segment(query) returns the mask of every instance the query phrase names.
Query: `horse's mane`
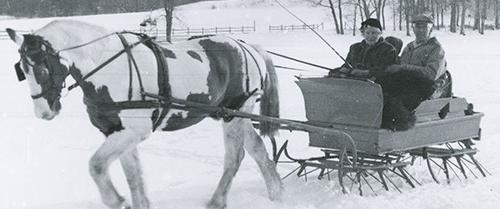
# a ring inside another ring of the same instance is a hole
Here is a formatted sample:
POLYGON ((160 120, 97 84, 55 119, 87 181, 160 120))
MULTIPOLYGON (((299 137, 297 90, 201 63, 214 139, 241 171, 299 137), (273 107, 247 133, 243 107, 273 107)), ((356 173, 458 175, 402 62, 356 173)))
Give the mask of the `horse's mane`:
POLYGON ((81 43, 89 41, 103 36, 112 33, 103 27, 89 23, 80 21, 72 20, 54 20, 48 24, 33 33, 39 35, 43 37, 51 42, 55 48, 62 48, 81 43))
MULTIPOLYGON (((100 26, 85 22, 73 20, 55 20, 33 33, 36 35, 40 35, 50 43, 55 50, 59 50, 71 47, 91 41, 112 33, 105 28, 100 26)), ((70 51, 78 56, 83 56, 90 51, 98 52, 108 48, 109 41, 98 41, 86 46, 70 51)), ((100 62, 101 57, 101 53, 97 53, 90 57, 96 63, 100 62)))

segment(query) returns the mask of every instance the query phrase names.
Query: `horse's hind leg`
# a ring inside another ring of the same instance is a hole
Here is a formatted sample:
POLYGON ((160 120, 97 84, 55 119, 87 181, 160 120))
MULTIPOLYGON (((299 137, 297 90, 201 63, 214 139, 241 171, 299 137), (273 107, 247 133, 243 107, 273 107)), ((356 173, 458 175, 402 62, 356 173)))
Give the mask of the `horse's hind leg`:
POLYGON ((250 120, 246 120, 244 125, 244 129, 246 134, 244 145, 245 149, 256 162, 261 170, 268 192, 269 198, 272 200, 281 200, 282 190, 283 189, 280 177, 276 170, 276 166, 274 162, 270 159, 267 152, 262 139, 257 133, 251 124, 250 120))
POLYGON ((135 209, 145 209, 149 208, 149 201, 147 197, 142 174, 142 168, 137 148, 134 149, 123 155, 120 159, 121 164, 126 177, 131 192, 133 207, 135 209))
POLYGON ((107 137, 105 141, 91 158, 89 164, 89 170, 100 192, 103 203, 112 209, 130 209, 130 207, 122 196, 119 195, 111 181, 108 170, 110 164, 123 154, 132 151, 136 147, 142 137, 127 130, 123 130, 119 132, 116 132, 107 137))
POLYGON ((240 166, 241 162, 244 157, 243 138, 240 133, 241 125, 242 119, 236 118, 228 123, 223 123, 224 139, 225 144, 225 148, 224 169, 223 174, 213 195, 211 199, 207 205, 207 208, 212 209, 221 209, 226 207, 227 194, 230 188, 233 179, 240 166))

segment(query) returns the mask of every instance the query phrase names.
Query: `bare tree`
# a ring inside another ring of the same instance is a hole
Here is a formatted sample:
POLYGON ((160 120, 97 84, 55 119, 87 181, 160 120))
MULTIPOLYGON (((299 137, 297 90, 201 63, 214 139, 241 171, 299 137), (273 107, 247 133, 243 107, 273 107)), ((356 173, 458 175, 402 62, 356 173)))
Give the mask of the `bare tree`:
POLYGON ((172 24, 174 5, 174 0, 164 0, 164 6, 166 22, 166 40, 167 42, 171 42, 172 28, 172 24))
POLYGON ((425 10, 425 1, 423 0, 417 0, 416 5, 417 5, 416 10, 417 15, 419 13, 423 13, 425 10))
POLYGON ((456 8, 456 23, 457 27, 461 25, 459 24, 460 16, 460 2, 463 0, 456 0, 456 6, 455 4, 456 8))
POLYGON ((406 30, 406 35, 408 36, 412 35, 410 33, 410 1, 413 1, 411 0, 405 0, 405 14, 406 30))
POLYGON ((500 11, 499 12, 500 8, 500 0, 495 0, 495 27, 496 29, 500 29, 500 19, 499 15, 500 11))
POLYGON ((308 0, 308 2, 309 2, 316 6, 324 7, 329 8, 333 18, 336 31, 337 34, 344 34, 342 14, 342 1, 340 0, 338 0, 338 7, 339 11, 338 18, 335 9, 335 5, 333 1, 332 0, 328 0, 328 4, 323 3, 323 0, 308 0))
POLYGON ((450 17, 451 15, 450 22, 450 32, 455 33, 457 29, 457 23, 456 25, 457 19, 456 21, 457 13, 457 8, 456 3, 457 5, 457 0, 451 0, 451 12, 450 17))
POLYGON ((473 30, 479 29, 480 25, 480 6, 481 0, 474 0, 475 6, 474 17, 474 21, 473 30))
POLYGON ((340 34, 340 29, 337 17, 335 10, 334 5, 332 1, 333 0, 329 0, 329 7, 331 11, 334 21, 336 32, 338 34, 340 34))
POLYGON ((344 28, 342 9, 342 1, 340 0, 338 0, 338 5, 339 17, 340 33, 340 34, 344 34, 344 28))
POLYGON ((466 10, 466 0, 461 0, 461 6, 462 8, 461 15, 460 32, 461 35, 465 35, 464 24, 465 26, 465 20, 466 14, 465 16, 466 10))
POLYGON ((441 26, 442 28, 446 27, 444 25, 444 12, 446 8, 445 6, 447 2, 447 0, 442 0, 444 1, 441 5, 441 26))
POLYGON ((353 25, 353 36, 357 35, 356 34, 356 30, 357 18, 357 10, 359 6, 359 4, 355 4, 354 9, 353 25))
POLYGON ((432 1, 435 6, 435 16, 436 22, 435 22, 436 24, 435 25, 438 31, 440 28, 440 23, 439 25, 440 19, 440 2, 437 0, 432 0, 432 1))
POLYGON ((396 27, 397 23, 396 24, 397 18, 397 16, 396 16, 398 13, 397 8, 396 10, 397 4, 396 6, 395 0, 393 0, 392 3, 392 11, 393 27, 393 31, 396 31, 396 27))
POLYGON ((485 23, 487 16, 487 9, 488 5, 487 4, 487 0, 481 0, 481 4, 479 9, 481 10, 480 18, 480 22, 479 33, 484 35, 485 23))
POLYGON ((399 31, 402 31, 402 25, 403 9, 403 0, 399 0, 399 31))
MULTIPOLYGON (((358 0, 358 7, 360 12, 360 16, 362 18, 359 20, 363 21, 365 19, 364 14, 363 6, 361 4, 361 0, 358 0)), ((368 18, 367 16, 366 18, 368 18)))
POLYGON ((367 17, 367 19, 371 17, 372 12, 370 12, 369 4, 370 3, 366 1, 368 0, 360 0, 362 4, 360 4, 360 8, 362 8, 365 16, 366 19, 367 17))

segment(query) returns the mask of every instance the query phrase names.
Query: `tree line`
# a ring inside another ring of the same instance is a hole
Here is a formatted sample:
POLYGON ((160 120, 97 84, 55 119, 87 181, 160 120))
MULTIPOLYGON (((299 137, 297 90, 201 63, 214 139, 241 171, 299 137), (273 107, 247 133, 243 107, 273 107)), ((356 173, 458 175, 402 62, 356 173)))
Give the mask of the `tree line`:
MULTIPOLYGON (((486 29, 500 29, 499 15, 500 5, 500 0, 305 0, 316 6, 329 8, 331 13, 336 32, 341 35, 347 33, 346 26, 351 26, 353 35, 355 35, 360 21, 373 17, 380 20, 384 29, 391 26, 386 20, 386 15, 392 15, 392 30, 406 31, 407 35, 410 35, 410 22, 413 15, 421 13, 429 13, 433 16, 436 29, 446 28, 451 32, 459 32, 465 36, 465 27, 470 27, 483 35, 486 29), (473 19, 472 24, 465 21, 473 19), (491 24, 486 24, 487 20, 491 24)), ((208 0, 87 0, 83 1, 75 0, 0 0, 0 14, 25 17, 44 17, 85 15, 92 14, 115 13, 148 11, 160 8, 164 8, 167 19, 167 29, 171 28, 172 14, 175 6, 201 1, 210 1, 208 0)))
POLYGON ((465 35, 465 28, 470 26, 473 30, 477 30, 480 34, 484 34, 485 29, 500 29, 499 11, 500 9, 500 0, 306 0, 309 2, 318 6, 329 8, 331 12, 337 34, 346 34, 345 26, 349 24, 352 28, 353 35, 356 34, 358 22, 371 17, 376 18, 380 20, 384 29, 391 23, 386 23, 386 15, 392 15, 392 24, 393 30, 406 30, 407 35, 410 35, 410 25, 411 17, 416 14, 423 13, 431 14, 433 16, 436 29, 448 27, 449 31, 455 33, 459 31, 461 35, 465 35), (346 22, 345 10, 350 10, 350 19, 346 22), (473 24, 466 23, 466 19, 474 19, 473 24), (488 19, 493 24, 486 24, 488 19))
MULTIPOLYGON (((83 1, 79 0, 0 0, 0 13, 4 15, 8 15, 20 17, 49 17, 66 16, 85 15, 111 13, 137 12, 144 11, 149 11, 153 9, 163 8, 165 5, 165 0, 87 0, 83 1)), ((169 0, 176 6, 196 2, 204 0, 169 0)))

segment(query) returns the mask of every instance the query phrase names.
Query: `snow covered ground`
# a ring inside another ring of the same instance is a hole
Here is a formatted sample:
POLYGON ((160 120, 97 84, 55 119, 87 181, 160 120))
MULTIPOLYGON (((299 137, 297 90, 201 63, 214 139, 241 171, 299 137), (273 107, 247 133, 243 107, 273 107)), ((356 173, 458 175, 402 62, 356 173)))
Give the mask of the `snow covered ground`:
MULTIPOLYGON (((435 33, 445 48, 448 67, 453 74, 455 94, 466 98, 475 105, 475 109, 486 114, 482 122, 482 140, 476 144, 480 151, 479 158, 494 176, 460 182, 456 180, 451 185, 438 185, 433 183, 424 166, 414 166, 409 170, 425 183, 413 190, 404 185, 403 194, 396 191, 380 193, 376 196, 342 195, 337 182, 312 180, 307 182, 293 177, 284 180, 286 191, 282 203, 270 202, 257 166, 249 157, 245 158, 229 195, 228 208, 248 209, 253 208, 313 209, 352 208, 432 208, 437 209, 460 208, 497 208, 500 201, 500 158, 498 152, 500 133, 497 129, 500 123, 499 97, 500 32, 489 31, 483 36, 470 32, 466 37, 439 31, 435 33)), ((75 91, 64 98, 62 113, 51 122, 35 119, 27 83, 18 83, 12 66, 19 58, 16 45, 9 40, 1 40, 0 45, 0 62, 5 67, 0 73, 0 128, 1 132, 0 161, 0 209, 105 209, 99 199, 97 190, 88 173, 87 161, 103 140, 103 136, 90 124, 81 100, 81 91, 75 91)), ((215 188, 223 167, 223 144, 219 122, 207 119, 191 128, 172 133, 157 133, 140 145, 148 187, 153 206, 158 209, 193 208, 202 208, 215 188)), ((190 6, 178 11, 178 15, 189 25, 240 25, 255 21, 263 25, 280 23, 299 24, 293 18, 277 7, 257 7, 247 2, 243 8, 233 2, 222 6, 190 6)), ((340 65, 341 61, 310 32, 268 33, 263 30, 256 33, 234 36, 248 42, 261 44, 267 49, 331 67, 340 65)), ((302 96, 293 82, 297 72, 279 71, 282 116, 286 118, 304 119, 302 96)), ((135 29, 147 13, 73 17, 77 19, 99 24, 114 30, 135 29)), ((307 134, 282 132, 280 141, 291 140, 290 149, 296 155, 305 156, 318 151, 307 146, 307 134)), ((346 54, 350 44, 359 41, 362 37, 342 36, 335 35, 331 29, 320 32, 341 54, 346 54)), ((38 19, 0 20, 0 30, 9 27, 16 29, 37 29, 54 18, 38 19)), ((293 10, 307 21, 316 22, 327 21, 327 11, 291 4, 293 10)), ((119 163, 110 169, 116 185, 123 194, 129 193, 119 163)), ((277 58, 275 64, 304 68, 308 67, 277 58)), ((406 45, 411 39, 402 33, 389 31, 384 35, 393 35, 403 38, 406 45)), ((283 176, 294 167, 290 165, 279 165, 279 171, 283 176)), ((312 68, 310 72, 300 72, 305 75, 325 75, 323 71, 312 68)))

